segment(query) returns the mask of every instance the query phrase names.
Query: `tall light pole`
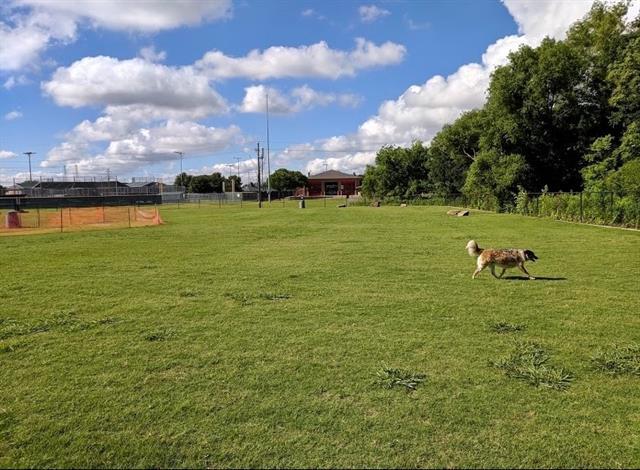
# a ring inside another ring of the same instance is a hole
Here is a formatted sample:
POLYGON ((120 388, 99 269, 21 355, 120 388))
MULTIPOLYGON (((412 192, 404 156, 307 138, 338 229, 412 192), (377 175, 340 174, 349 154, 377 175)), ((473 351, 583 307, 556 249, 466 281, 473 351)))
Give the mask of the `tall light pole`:
POLYGON ((228 178, 231 182, 231 192, 234 193, 235 193, 235 188, 236 180, 231 180, 231 177, 232 169, 234 169, 235 165, 233 164, 229 164, 225 165, 229 168, 229 176, 228 178))
POLYGON ((32 151, 22 153, 28 156, 29 166, 29 172, 30 178, 29 176, 29 181, 32 181, 32 175, 31 160, 31 156, 34 154, 36 154, 36 152, 30 152, 32 151))
POLYGON ((179 155, 180 159, 180 180, 181 186, 185 187, 184 186, 184 182, 183 165, 183 158, 184 152, 180 151, 174 151, 175 154, 179 155))
POLYGON ((261 154, 259 141, 256 148, 257 160, 257 165, 258 195, 257 193, 258 199, 258 207, 262 209, 261 186, 261 159, 264 160, 264 148, 262 148, 262 157, 261 154))
POLYGON ((267 181, 268 191, 268 200, 271 204, 271 188, 270 175, 271 177, 270 168, 270 141, 269 118, 269 96, 267 92, 266 97, 266 113, 267 135, 267 167, 268 177, 267 181))

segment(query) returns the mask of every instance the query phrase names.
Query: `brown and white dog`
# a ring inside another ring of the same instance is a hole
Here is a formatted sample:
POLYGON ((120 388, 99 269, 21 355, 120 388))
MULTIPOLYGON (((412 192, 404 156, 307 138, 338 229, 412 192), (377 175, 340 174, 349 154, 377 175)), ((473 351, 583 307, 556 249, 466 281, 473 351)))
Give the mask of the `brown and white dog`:
POLYGON ((535 262, 538 258, 531 250, 515 249, 481 249, 475 241, 471 240, 466 246, 469 255, 477 257, 477 267, 472 276, 473 279, 484 269, 489 266, 493 276, 501 279, 506 269, 517 267, 532 280, 536 279, 528 273, 524 266, 524 261, 531 261, 535 262), (502 271, 498 277, 494 270, 496 266, 502 268, 502 271))

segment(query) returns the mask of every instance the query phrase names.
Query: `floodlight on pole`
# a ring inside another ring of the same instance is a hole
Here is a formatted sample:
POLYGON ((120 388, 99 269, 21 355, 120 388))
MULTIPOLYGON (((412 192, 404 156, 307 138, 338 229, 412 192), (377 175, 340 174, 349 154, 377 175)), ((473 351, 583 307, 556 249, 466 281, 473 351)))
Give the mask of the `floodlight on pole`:
POLYGON ((32 173, 31 160, 31 156, 34 154, 36 154, 36 152, 32 152, 31 151, 22 153, 28 156, 29 166, 29 181, 32 181, 32 173))

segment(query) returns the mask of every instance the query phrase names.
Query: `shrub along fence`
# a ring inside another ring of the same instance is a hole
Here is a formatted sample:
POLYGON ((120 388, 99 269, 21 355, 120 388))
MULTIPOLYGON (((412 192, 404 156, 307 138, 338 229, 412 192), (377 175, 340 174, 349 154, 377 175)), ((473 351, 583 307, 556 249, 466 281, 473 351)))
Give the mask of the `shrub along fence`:
MULTIPOLYGON (((548 217, 561 220, 602 225, 630 227, 638 229, 640 225, 640 196, 626 195, 613 192, 548 192, 534 193, 520 192, 513 200, 502 204, 493 196, 483 196, 471 197, 463 194, 425 195, 414 199, 396 198, 386 198, 383 202, 388 204, 431 205, 458 206, 538 217, 548 217)), ((367 205, 371 203, 372 199, 363 198, 360 204, 367 205)))

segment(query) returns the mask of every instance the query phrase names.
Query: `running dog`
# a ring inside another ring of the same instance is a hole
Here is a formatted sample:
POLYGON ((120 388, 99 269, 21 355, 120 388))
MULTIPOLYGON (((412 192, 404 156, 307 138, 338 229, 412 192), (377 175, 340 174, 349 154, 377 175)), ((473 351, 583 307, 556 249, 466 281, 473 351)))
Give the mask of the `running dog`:
POLYGON ((472 240, 467 243, 466 248, 470 256, 477 257, 477 267, 472 276, 473 280, 484 269, 489 266, 493 276, 497 278, 501 278, 507 269, 517 267, 528 276, 530 280, 536 279, 528 273, 524 266, 525 261, 530 261, 535 262, 538 258, 531 250, 515 249, 481 249, 476 242, 472 240), (495 272, 495 266, 502 268, 502 271, 498 277, 495 272))

